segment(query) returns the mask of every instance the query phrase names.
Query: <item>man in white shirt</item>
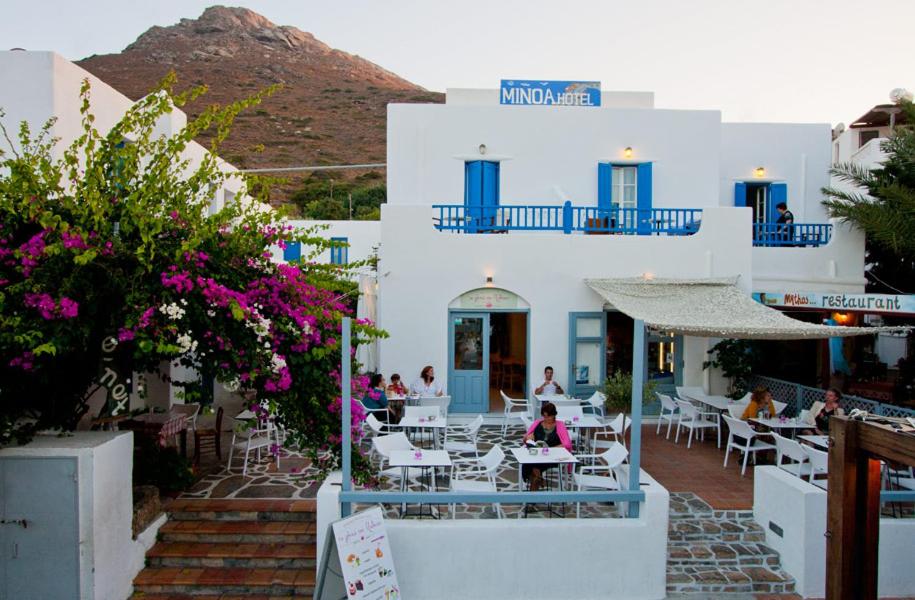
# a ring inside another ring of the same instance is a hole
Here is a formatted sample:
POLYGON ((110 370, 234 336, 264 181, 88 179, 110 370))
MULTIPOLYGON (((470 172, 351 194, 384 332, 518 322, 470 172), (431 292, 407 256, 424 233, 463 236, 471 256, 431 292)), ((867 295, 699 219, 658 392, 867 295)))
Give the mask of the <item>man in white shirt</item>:
POLYGON ((432 366, 425 366, 422 370, 419 378, 414 381, 410 387, 411 394, 423 397, 440 397, 444 395, 444 389, 440 382, 434 381, 434 370, 432 366))
POLYGON ((553 380, 553 369, 551 366, 547 366, 544 371, 544 382, 533 391, 537 395, 554 395, 565 394, 562 388, 558 383, 553 380))

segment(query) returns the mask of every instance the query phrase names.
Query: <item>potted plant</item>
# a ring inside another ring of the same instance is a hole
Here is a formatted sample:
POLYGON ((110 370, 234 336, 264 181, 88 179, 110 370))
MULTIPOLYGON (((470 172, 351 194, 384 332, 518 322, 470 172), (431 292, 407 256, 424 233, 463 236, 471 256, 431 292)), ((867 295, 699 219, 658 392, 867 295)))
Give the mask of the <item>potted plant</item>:
POLYGON ((733 399, 739 399, 749 391, 749 380, 759 362, 758 353, 755 345, 749 340, 726 339, 719 342, 708 351, 710 359, 703 363, 703 369, 714 368, 720 369, 724 377, 728 379, 728 389, 727 396, 733 399))
MULTIPOLYGON (((604 387, 604 393, 606 397, 605 407, 608 414, 618 412, 623 414, 623 421, 622 432, 627 430, 626 421, 632 405, 632 375, 618 370, 606 380, 604 387)), ((656 387, 655 383, 646 379, 643 385, 643 391, 642 398, 643 406, 653 400, 656 387)), ((623 438, 625 445, 625 434, 623 438)))

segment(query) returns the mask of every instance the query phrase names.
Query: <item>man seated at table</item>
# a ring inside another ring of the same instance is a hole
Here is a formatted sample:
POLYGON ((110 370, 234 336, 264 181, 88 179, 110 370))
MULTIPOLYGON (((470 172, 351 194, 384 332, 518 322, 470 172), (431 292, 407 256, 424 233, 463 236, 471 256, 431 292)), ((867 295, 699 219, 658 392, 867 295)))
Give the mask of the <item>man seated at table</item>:
POLYGON ((829 419, 833 416, 843 416, 845 411, 840 407, 841 393, 837 388, 829 388, 825 394, 825 402, 815 401, 806 415, 806 422, 812 426, 812 430, 806 433, 815 433, 819 435, 827 435, 829 431, 829 419))
POLYGON ((551 366, 547 366, 544 371, 544 381, 539 387, 535 388, 534 393, 537 395, 559 395, 565 393, 559 383, 553 380, 553 369, 551 366))
POLYGON ((768 388, 761 386, 755 389, 752 394, 749 402, 740 419, 745 421, 757 417, 760 411, 768 411, 769 417, 776 417, 776 410, 774 405, 772 396, 768 388))
POLYGON ((424 397, 440 397, 444 395, 444 390, 440 382, 435 381, 433 366, 427 365, 422 370, 419 378, 414 381, 410 387, 410 393, 424 397))
POLYGON ((373 374, 370 380, 370 388, 365 395, 362 400, 363 405, 370 410, 375 410, 386 409, 386 411, 374 413, 379 420, 385 422, 396 422, 398 416, 395 411, 394 407, 390 405, 385 392, 385 380, 382 374, 373 374))
MULTIPOLYGON (((556 419, 557 413, 556 406, 550 402, 545 402, 541 409, 541 418, 533 423, 522 440, 526 443, 530 441, 537 442, 543 442, 549 447, 563 447, 570 452, 572 451, 571 439, 564 424, 556 419)), ((522 477, 530 482, 530 491, 537 491, 543 485, 542 472, 555 466, 555 464, 523 464, 522 469, 522 477)))

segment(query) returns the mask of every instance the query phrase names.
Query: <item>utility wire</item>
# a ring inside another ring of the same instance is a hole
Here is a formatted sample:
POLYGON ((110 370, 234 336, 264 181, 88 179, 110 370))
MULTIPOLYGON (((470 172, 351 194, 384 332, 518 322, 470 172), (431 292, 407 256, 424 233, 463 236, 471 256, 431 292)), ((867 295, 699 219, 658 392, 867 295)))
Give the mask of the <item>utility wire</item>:
POLYGON ((299 172, 322 171, 337 170, 360 169, 369 169, 386 168, 386 163, 371 163, 367 164, 343 165, 328 165, 308 166, 286 167, 273 167, 249 169, 239 169, 238 172, 245 173, 287 172, 299 172))
POLYGON ((900 294, 907 295, 910 293, 905 292, 887 283, 878 277, 870 271, 865 271, 865 274, 868 275, 880 283, 892 290, 900 294))

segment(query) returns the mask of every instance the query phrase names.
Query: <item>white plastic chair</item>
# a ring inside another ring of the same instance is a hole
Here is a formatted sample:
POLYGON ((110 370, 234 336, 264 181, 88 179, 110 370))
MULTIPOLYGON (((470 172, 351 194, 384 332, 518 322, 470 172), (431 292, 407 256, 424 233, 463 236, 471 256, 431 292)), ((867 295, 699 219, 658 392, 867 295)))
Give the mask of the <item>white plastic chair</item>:
POLYGON ((809 482, 823 489, 827 489, 827 479, 817 479, 816 475, 828 475, 828 452, 820 450, 804 445, 802 447, 808 458, 810 465, 810 472, 808 478, 809 482))
POLYGON ((460 454, 467 453, 473 453, 476 458, 479 458, 479 452, 477 441, 479 431, 483 424, 484 420, 483 415, 477 415, 467 426, 448 426, 445 431, 444 450, 460 454))
POLYGON ((591 396, 584 401, 585 408, 590 409, 593 414, 601 419, 605 418, 605 404, 607 399, 606 395, 599 391, 595 391, 591 396))
POLYGON ((561 406, 557 406, 557 419, 562 421, 575 419, 577 417, 580 421, 584 416, 584 408, 580 405, 572 406, 566 405, 561 406))
POLYGON ((773 399, 773 405, 775 409, 775 415, 772 416, 777 416, 781 414, 787 406, 787 403, 781 402, 773 399))
POLYGON ((439 410, 440 417, 446 418, 448 414, 448 411, 451 400, 451 396, 442 396, 438 397, 423 397, 419 399, 419 406, 424 407, 437 407, 439 410))
POLYGON ((532 418, 526 414, 522 414, 520 418, 523 424, 525 433, 530 430, 534 422, 532 418))
POLYGON ((675 443, 679 443, 679 438, 681 427, 689 429, 687 449, 691 448, 691 442, 696 430, 700 430, 700 439, 704 439, 704 429, 717 429, 719 426, 717 421, 711 421, 706 419, 696 406, 687 401, 677 399, 676 404, 679 409, 679 416, 677 424, 677 430, 675 438, 675 443))
POLYGON ((698 398, 707 396, 703 388, 698 386, 676 386, 675 388, 678 398, 682 400, 690 401, 698 398))
MULTIPOLYGON (((380 457, 379 474, 395 479, 401 479, 403 474, 403 467, 393 467, 385 468, 385 466, 390 459, 391 452, 397 450, 415 450, 416 448, 409 440, 403 432, 398 432, 392 434, 374 437, 372 440, 373 447, 375 451, 380 457)), ((415 467, 409 467, 407 470, 407 479, 412 480, 418 477, 422 474, 422 469, 415 467)))
MULTIPOLYGON (((172 406, 170 411, 179 414, 185 414, 187 421, 187 429, 193 433, 196 429, 196 420, 201 406, 200 403, 188 403, 186 404, 177 404, 172 406)), ((179 443, 180 439, 180 434, 175 434, 175 439, 176 447, 179 443)))
POLYGON ((404 417, 415 417, 427 419, 431 416, 438 418, 442 415, 438 406, 404 406, 404 417))
MULTIPOLYGON (((628 451, 621 443, 615 442, 606 451, 599 454, 579 455, 575 457, 581 462, 585 459, 593 459, 593 464, 581 466, 577 472, 572 475, 578 491, 590 489, 609 490, 617 490, 621 489, 619 477, 617 470, 628 457, 628 451), (597 463, 602 460, 604 464, 597 463)), ((576 502, 576 518, 580 517, 580 502, 576 502)))
POLYGON ((743 459, 741 472, 741 476, 744 476, 748 457, 753 454, 755 465, 756 459, 756 453, 760 451, 771 450, 777 448, 773 445, 756 439, 761 434, 751 428, 747 422, 724 415, 722 417, 728 425, 729 433, 724 462, 723 467, 727 467, 729 455, 731 448, 743 452, 743 459), (744 444, 735 443, 735 438, 744 439, 744 444))
POLYGON ((777 454, 776 466, 801 478, 810 473, 810 465, 808 460, 808 456, 799 442, 785 437, 773 431, 772 436, 774 440, 777 454), (787 458, 794 462, 786 464, 782 464, 785 458, 787 458))
POLYGON ((655 392, 661 404, 661 409, 658 418, 658 425, 656 430, 656 434, 659 434, 662 423, 665 419, 668 423, 666 439, 669 439, 671 430, 676 414, 679 409, 675 401, 670 396, 655 392))
MULTIPOLYGON (((497 443, 482 458, 453 460, 450 481, 450 491, 465 492, 497 492, 497 474, 505 458, 505 453, 497 443), (463 467, 468 464, 475 465, 475 467, 463 467)), ((500 503, 495 504, 498 518, 503 518, 504 514, 500 503)), ((456 519, 455 504, 450 504, 451 517, 456 519)))
POLYGON ((619 413, 613 420, 606 423, 604 428, 594 432, 591 441, 592 452, 595 452, 600 449, 607 449, 612 448, 614 443, 619 443, 625 447, 625 434, 631 425, 632 420, 623 413, 619 413))
POLYGON ((749 403, 741 400, 733 403, 730 403, 727 408, 730 417, 736 419, 741 419, 741 418, 749 403))
POLYGON ((520 419, 522 413, 527 413, 528 409, 526 400, 522 399, 514 399, 509 397, 505 392, 500 390, 500 394, 504 404, 503 422, 502 425, 501 432, 503 436, 506 435, 509 419, 516 418, 520 419))
MULTIPOLYGON (((261 429, 253 429, 245 431, 235 431, 230 445, 227 463, 227 471, 231 471, 231 466, 232 456, 234 448, 244 449, 243 477, 246 477, 247 469, 250 453, 255 450, 255 457, 258 462, 261 460, 261 449, 265 448, 269 450, 270 446, 275 443, 275 429, 272 427, 266 427, 261 429)), ((276 461, 279 468, 279 457, 277 453, 276 461)))

